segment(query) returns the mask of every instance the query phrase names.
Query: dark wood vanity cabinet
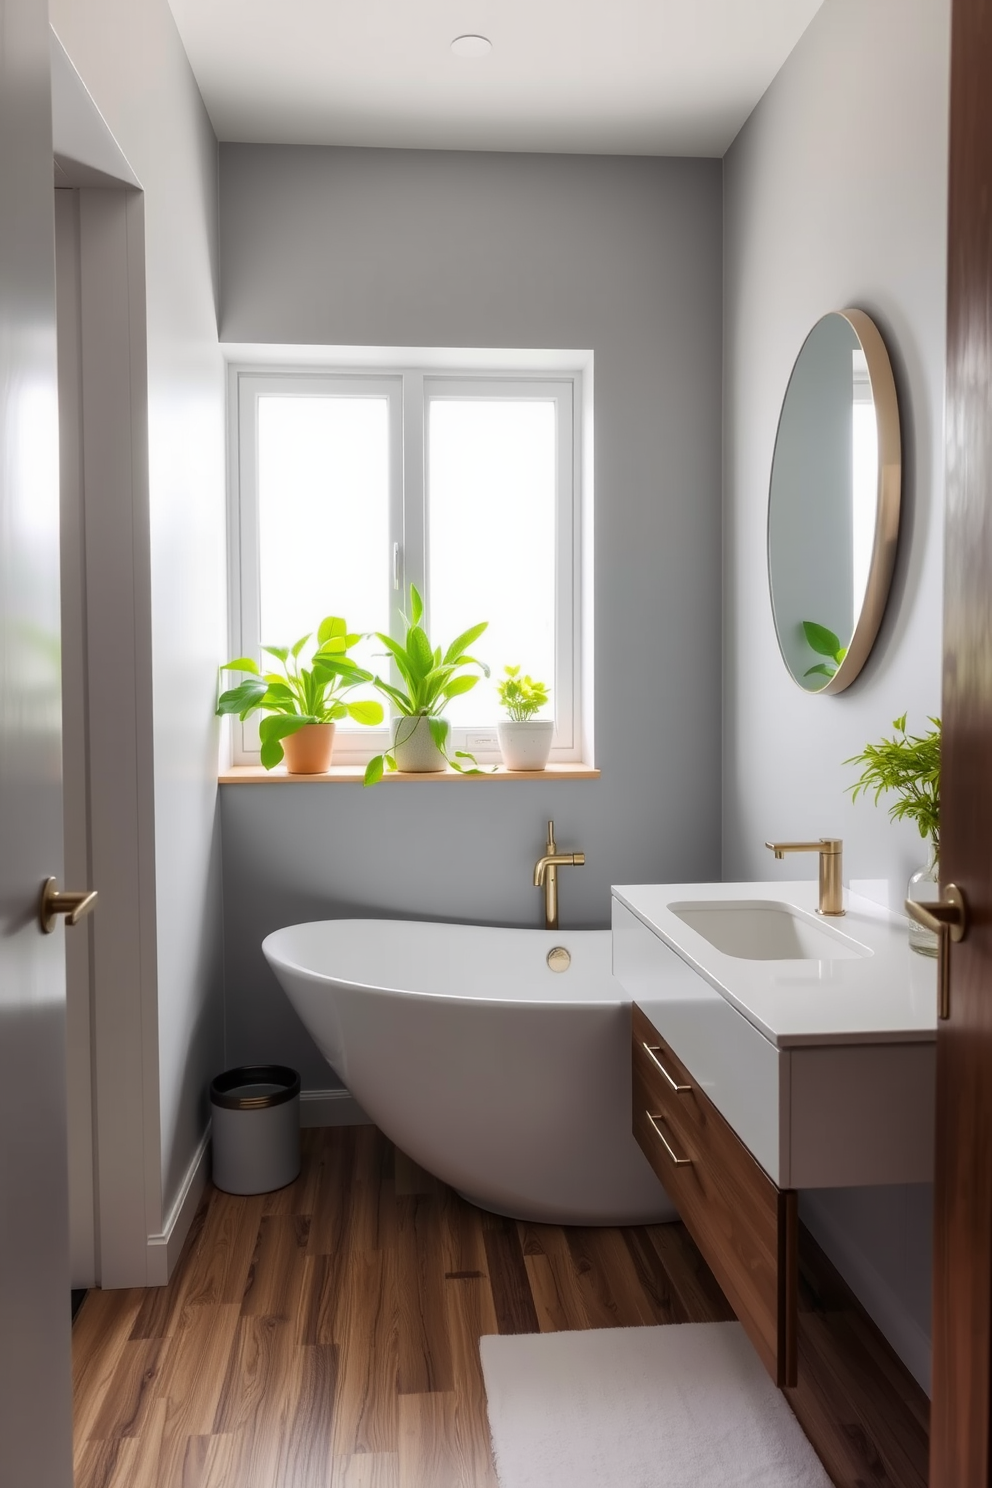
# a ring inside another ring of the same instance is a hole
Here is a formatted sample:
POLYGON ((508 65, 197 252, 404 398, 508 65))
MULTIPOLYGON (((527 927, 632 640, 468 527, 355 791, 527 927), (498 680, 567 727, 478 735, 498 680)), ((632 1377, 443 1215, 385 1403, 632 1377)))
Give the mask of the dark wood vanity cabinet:
POLYGON ((780 1386, 795 1385, 797 1374, 798 1217, 796 1191, 778 1189, 636 1003, 632 1009, 633 1133, 716 1277, 773 1379, 780 1386))

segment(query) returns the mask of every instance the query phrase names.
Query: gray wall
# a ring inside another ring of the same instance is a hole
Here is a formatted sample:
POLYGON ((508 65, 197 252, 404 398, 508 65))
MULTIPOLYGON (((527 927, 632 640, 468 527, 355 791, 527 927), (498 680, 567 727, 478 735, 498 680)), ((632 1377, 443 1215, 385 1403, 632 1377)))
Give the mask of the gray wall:
POLYGON ((585 849, 587 867, 561 875, 563 925, 606 926, 611 882, 709 879, 719 874, 720 785, 721 168, 719 162, 222 145, 221 150, 221 332, 223 341, 403 346, 590 348, 595 352, 595 739, 600 781, 561 784, 476 783, 222 787, 228 1059, 284 1058, 300 1068, 310 1089, 335 1083, 259 955, 259 942, 269 929, 306 918, 356 913, 537 926, 542 904, 530 878, 551 815, 562 847, 585 849))
MULTIPOLYGON (((767 837, 843 836, 847 878, 874 881, 873 892, 899 905, 907 879, 924 858, 923 846, 911 826, 893 827, 884 810, 844 795, 853 773, 842 764, 908 709, 911 727, 923 730, 940 705, 942 557, 942 415, 945 318, 949 0, 827 0, 736 141, 725 160, 725 639, 724 878, 812 877, 814 865, 797 858, 776 865, 762 845, 767 837), (879 642, 859 682, 835 699, 803 695, 788 676, 776 646, 765 575, 765 521, 768 480, 778 412, 793 361, 809 328, 826 310, 858 305, 877 319, 893 359, 904 421, 905 514, 895 585, 879 642)), ((806 1216, 917 1376, 928 1378, 930 1194, 923 1188, 812 1196, 804 1202, 806 1216)))
MULTIPOLYGON (((148 448, 154 732, 147 751, 150 775, 140 785, 154 815, 157 936, 151 952, 157 980, 157 1024, 144 1035, 157 1047, 162 1151, 149 1155, 149 1164, 161 1165, 160 1190, 149 1203, 149 1227, 165 1219, 207 1125, 206 1084, 223 1057, 221 896, 217 796, 218 735, 213 715, 218 652, 225 646, 226 507, 224 469, 224 383, 217 337, 217 143, 166 0, 51 0, 51 23, 144 189, 147 308, 148 448)), ((158 1186, 149 1172, 149 1195, 158 1186)))

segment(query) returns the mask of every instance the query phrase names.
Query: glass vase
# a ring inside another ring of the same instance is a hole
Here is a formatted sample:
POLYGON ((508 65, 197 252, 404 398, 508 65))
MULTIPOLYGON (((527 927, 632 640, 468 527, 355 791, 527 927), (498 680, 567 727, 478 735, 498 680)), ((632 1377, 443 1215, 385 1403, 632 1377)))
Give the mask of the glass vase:
MULTIPOLYGON (((939 862, 936 848, 931 847, 928 863, 912 876, 908 883, 907 898, 913 902, 934 903, 940 900, 939 871, 939 862)), ((922 955, 936 957, 938 953, 938 935, 911 920, 909 931, 909 942, 912 949, 922 955)))

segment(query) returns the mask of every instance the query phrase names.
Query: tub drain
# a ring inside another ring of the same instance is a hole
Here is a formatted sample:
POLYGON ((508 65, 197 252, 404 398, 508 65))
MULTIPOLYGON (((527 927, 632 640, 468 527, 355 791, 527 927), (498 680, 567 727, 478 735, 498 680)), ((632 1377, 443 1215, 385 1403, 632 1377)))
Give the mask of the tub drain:
POLYGON ((551 949, 546 957, 548 967, 554 972, 560 973, 565 971, 570 967, 571 957, 569 952, 564 946, 558 946, 551 949))

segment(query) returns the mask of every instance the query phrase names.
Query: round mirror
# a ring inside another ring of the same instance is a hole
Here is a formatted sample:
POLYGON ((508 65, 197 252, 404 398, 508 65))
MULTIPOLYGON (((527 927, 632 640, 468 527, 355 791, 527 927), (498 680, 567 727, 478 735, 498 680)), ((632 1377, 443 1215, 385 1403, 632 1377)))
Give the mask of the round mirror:
POLYGON ((876 637, 890 587, 897 541, 901 484, 901 449, 897 399, 888 355, 876 326, 864 312, 851 309, 829 313, 816 323, 802 347, 791 374, 780 417, 773 458, 768 514, 768 569, 773 616, 782 656, 793 679, 806 691, 833 695, 850 685, 861 671, 876 637))

